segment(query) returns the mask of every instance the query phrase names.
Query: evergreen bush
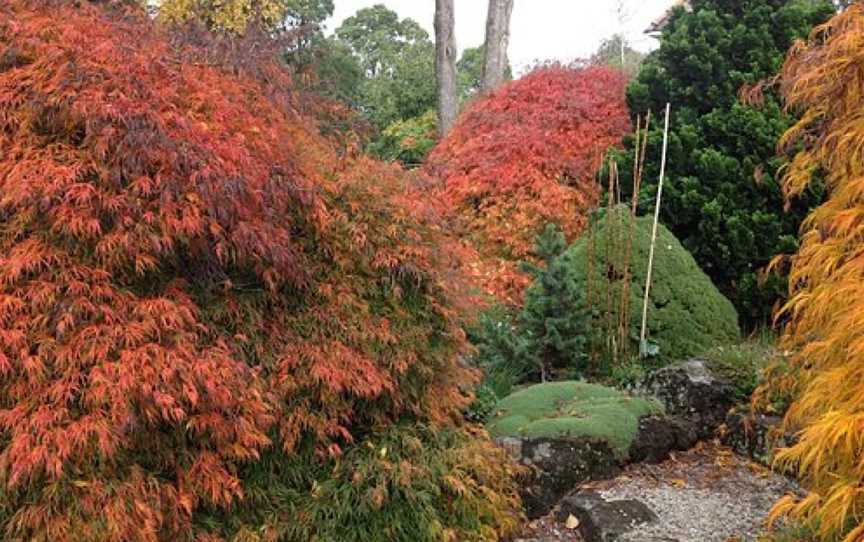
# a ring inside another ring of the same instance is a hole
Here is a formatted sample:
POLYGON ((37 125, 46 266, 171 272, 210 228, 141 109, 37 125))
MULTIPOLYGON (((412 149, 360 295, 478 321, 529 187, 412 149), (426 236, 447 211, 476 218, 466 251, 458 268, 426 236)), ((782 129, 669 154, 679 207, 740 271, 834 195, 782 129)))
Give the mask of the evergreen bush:
MULTIPOLYGON (((739 339, 738 317, 734 307, 717 289, 680 242, 661 224, 658 229, 653 275, 648 308, 648 339, 660 348, 656 361, 662 364, 699 354, 719 344, 731 344, 739 339)), ((563 265, 580 286, 577 291, 594 293, 594 298, 589 300, 592 311, 592 329, 601 328, 598 292, 614 290, 626 275, 630 278, 627 308, 631 351, 638 351, 646 277, 653 222, 653 217, 630 218, 629 210, 618 208, 608 212, 593 225, 590 231, 564 253, 556 265, 563 265), (632 234, 631 268, 627 274, 611 250, 607 250, 610 239, 632 234)), ((592 336, 591 351, 597 351, 608 337, 592 336)), ((536 282, 530 289, 543 289, 542 285, 536 282)))
POLYGON ((533 277, 534 283, 526 292, 524 308, 520 316, 520 328, 524 335, 526 364, 536 368, 544 382, 551 371, 577 377, 585 372, 587 355, 588 310, 584 298, 584 286, 559 257, 567 250, 565 235, 551 223, 537 239, 535 252, 546 263, 543 267, 525 263, 522 268, 533 277))
MULTIPOLYGON (((721 290, 736 305, 743 323, 749 328, 770 322, 773 305, 785 292, 785 278, 773 276, 761 281, 760 272, 775 255, 796 252, 798 229, 809 208, 821 200, 822 191, 818 183, 786 208, 780 181, 786 160, 775 153, 778 139, 795 120, 782 106, 774 93, 767 94, 763 108, 740 104, 738 96, 742 87, 772 77, 780 70, 786 52, 796 39, 806 37, 813 26, 826 20, 835 10, 828 0, 691 0, 692 10, 677 8, 663 31, 660 47, 646 58, 638 76, 628 87, 628 104, 632 114, 661 113, 669 101, 673 108, 662 219, 721 290)), ((659 176, 663 122, 653 121, 641 200, 643 212, 652 208, 659 176)), ((631 176, 634 139, 628 137, 625 149, 618 158, 623 178, 631 176)))
POLYGON ((548 225, 542 234, 537 237, 535 250, 545 265, 523 264, 523 270, 535 279, 536 285, 526 292, 524 308, 516 313, 502 306, 493 307, 482 314, 478 322, 468 333, 469 340, 476 347, 475 364, 484 371, 485 379, 478 395, 487 396, 490 390, 499 398, 509 394, 513 384, 524 380, 543 381, 551 377, 578 377, 583 375, 587 351, 588 314, 581 289, 585 286, 577 281, 559 259, 567 247, 563 233, 553 225, 548 225))

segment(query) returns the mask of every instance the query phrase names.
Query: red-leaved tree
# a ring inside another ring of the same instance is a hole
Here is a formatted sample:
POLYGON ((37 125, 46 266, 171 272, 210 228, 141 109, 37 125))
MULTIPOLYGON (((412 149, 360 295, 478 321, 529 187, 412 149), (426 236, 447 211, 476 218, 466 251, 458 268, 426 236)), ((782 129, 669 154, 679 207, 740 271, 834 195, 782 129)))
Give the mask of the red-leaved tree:
MULTIPOLYGON (((0 4, 0 527, 3 540, 60 542, 220 540, 196 519, 200 510, 234 511, 246 497, 243 471, 266 455, 290 458, 301 445, 332 458, 370 433, 404 419, 433 423, 457 417, 467 399, 461 391, 475 376, 456 362, 463 340, 451 295, 452 252, 429 210, 419 206, 401 169, 344 154, 320 134, 314 122, 292 104, 291 81, 274 63, 254 72, 239 65, 223 65, 193 40, 173 39, 135 8, 120 12, 84 2, 9 1, 0 4)), ((298 525, 303 515, 283 512, 281 522, 298 525)))
POLYGON ((544 67, 477 100, 463 115, 454 129, 429 156, 427 171, 442 181, 442 200, 447 213, 456 220, 457 231, 476 247, 478 254, 473 270, 489 292, 504 302, 521 303, 521 293, 528 279, 518 271, 518 261, 532 258, 533 240, 548 222, 559 225, 571 240, 584 228, 588 212, 597 202, 599 191, 595 175, 608 148, 618 143, 630 127, 625 98, 626 77, 614 69, 605 67, 569 68, 553 66, 544 67))

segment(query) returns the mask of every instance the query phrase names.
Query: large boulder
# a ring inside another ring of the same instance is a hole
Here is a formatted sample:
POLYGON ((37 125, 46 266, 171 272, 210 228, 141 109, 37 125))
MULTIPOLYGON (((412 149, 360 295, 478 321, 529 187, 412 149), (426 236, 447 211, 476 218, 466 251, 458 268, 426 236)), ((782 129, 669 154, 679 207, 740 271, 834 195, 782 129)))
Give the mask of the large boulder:
POLYGON ((628 454, 629 463, 647 462, 652 463, 658 463, 666 459, 671 451, 687 450, 693 447, 698 441, 699 437, 694 424, 683 418, 674 416, 662 415, 658 416, 647 416, 640 419, 638 432, 631 444, 628 454))
POLYGON ((513 457, 529 468, 530 474, 524 478, 521 492, 529 519, 539 517, 552 510, 564 496, 586 481, 607 479, 617 474, 623 466, 633 462, 661 462, 673 451, 689 449, 700 440, 713 437, 736 400, 734 387, 711 368, 709 362, 693 359, 665 367, 649 374, 637 388, 641 396, 634 396, 611 388, 583 382, 559 382, 535 385, 515 393, 500 402, 487 425, 490 432, 513 457))
POLYGON ((690 426, 698 439, 712 438, 716 431, 726 420, 727 413, 736 403, 736 394, 734 386, 716 371, 712 370, 710 362, 700 359, 691 359, 670 365, 649 374, 639 387, 641 392, 655 397, 664 405, 666 414, 690 426))

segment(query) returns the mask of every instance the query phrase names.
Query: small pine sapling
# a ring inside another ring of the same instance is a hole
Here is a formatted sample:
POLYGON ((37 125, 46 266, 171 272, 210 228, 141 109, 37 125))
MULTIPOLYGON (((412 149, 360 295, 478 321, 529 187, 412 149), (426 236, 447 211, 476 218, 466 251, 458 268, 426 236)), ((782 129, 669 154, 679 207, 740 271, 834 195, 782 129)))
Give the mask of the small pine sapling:
POLYGON ((537 239, 535 251, 546 265, 540 266, 524 263, 522 269, 534 278, 534 284, 526 293, 525 306, 520 316, 520 321, 529 345, 526 354, 540 373, 541 381, 546 382, 552 372, 566 372, 571 376, 583 374, 586 368, 586 353, 588 322, 588 311, 584 301, 584 288, 559 258, 567 249, 566 236, 556 227, 550 223, 537 239))

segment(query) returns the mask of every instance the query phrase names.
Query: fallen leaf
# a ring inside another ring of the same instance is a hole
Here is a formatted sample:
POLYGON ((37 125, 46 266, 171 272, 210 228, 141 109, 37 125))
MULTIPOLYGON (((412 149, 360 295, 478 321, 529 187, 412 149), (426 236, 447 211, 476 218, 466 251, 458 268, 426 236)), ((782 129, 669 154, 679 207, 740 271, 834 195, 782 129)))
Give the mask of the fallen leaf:
POLYGON ((569 529, 574 530, 578 528, 580 524, 580 523, 579 519, 574 516, 575 515, 570 514, 567 519, 565 523, 565 526, 569 529))

